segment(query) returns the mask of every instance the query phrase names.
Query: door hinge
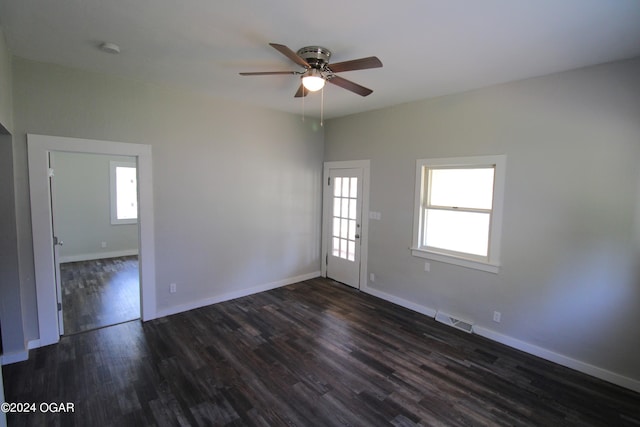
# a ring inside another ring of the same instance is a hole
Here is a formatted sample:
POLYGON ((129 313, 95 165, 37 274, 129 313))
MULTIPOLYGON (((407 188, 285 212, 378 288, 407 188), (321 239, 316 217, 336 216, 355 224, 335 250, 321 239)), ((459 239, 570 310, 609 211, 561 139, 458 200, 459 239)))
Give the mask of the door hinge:
POLYGON ((58 311, 62 311, 62 305, 59 301, 57 304, 57 307, 58 311))
POLYGON ((328 265, 328 252, 325 257, 325 265, 328 265))
POLYGON ((332 185, 330 183, 331 177, 328 177, 328 186, 332 185))

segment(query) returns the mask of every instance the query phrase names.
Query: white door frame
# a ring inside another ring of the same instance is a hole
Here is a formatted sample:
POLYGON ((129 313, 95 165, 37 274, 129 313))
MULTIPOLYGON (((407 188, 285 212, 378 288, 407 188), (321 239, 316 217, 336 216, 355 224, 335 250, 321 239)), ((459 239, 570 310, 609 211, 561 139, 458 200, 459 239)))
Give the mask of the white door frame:
POLYGON ((368 281, 367 271, 368 247, 369 202, 370 176, 370 160, 358 160, 354 161, 336 161, 324 162, 323 175, 323 208, 321 258, 321 275, 327 278, 327 265, 328 245, 329 241, 328 237, 331 232, 331 224, 330 226, 331 213, 329 210, 332 194, 329 194, 327 182, 329 175, 329 171, 333 169, 346 169, 357 168, 362 169, 362 209, 361 213, 362 217, 362 221, 360 234, 360 266, 359 289, 366 289, 368 281))
POLYGON ((141 317, 144 322, 156 318, 157 307, 156 299, 153 194, 151 145, 140 144, 27 134, 27 141, 34 258, 39 337, 32 347, 37 347, 57 343, 60 337, 54 268, 52 225, 51 220, 52 216, 49 190, 48 163, 48 154, 52 151, 131 156, 137 158, 138 167, 139 201, 139 263, 141 287, 141 317))

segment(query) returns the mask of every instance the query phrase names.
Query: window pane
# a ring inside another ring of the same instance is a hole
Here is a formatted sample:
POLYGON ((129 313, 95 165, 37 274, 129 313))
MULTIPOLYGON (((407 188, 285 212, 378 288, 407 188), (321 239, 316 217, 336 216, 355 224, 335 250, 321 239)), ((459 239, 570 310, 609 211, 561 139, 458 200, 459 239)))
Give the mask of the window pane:
POLYGON ((341 222, 340 237, 345 238, 347 238, 348 230, 348 220, 346 219, 342 219, 340 220, 341 222))
POLYGON ((339 197, 341 196, 342 180, 342 178, 338 177, 335 178, 334 187, 334 196, 339 197))
POLYGON ((357 177, 353 177, 351 178, 350 179, 351 182, 350 187, 350 192, 349 197, 353 198, 357 198, 357 177))
POLYGON ((116 167, 116 219, 137 219, 137 190, 136 167, 116 167))
POLYGON ((354 261, 355 259, 355 242, 353 241, 349 241, 348 244, 348 255, 347 259, 350 261, 354 261))
POLYGON ((486 213, 476 213, 425 209, 426 219, 425 246, 484 256, 488 256, 488 241, 489 233, 490 215, 486 213))
POLYGON ((338 218, 334 218, 333 221, 333 226, 332 235, 335 236, 339 237, 340 235, 340 219, 338 218))
POLYGON ((430 182, 429 201, 431 206, 441 206, 484 209, 491 209, 493 197, 494 167, 489 168, 465 169, 431 169, 430 174, 430 182))

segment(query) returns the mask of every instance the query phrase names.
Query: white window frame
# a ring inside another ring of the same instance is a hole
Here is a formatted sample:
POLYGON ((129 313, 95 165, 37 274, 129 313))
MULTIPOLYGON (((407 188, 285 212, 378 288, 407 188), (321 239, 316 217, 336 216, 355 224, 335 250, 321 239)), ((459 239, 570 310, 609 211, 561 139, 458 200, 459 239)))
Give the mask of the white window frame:
POLYGON ((413 241, 411 251, 413 256, 429 259, 498 274, 500 266, 500 246, 502 230, 502 222, 506 166, 506 155, 496 155, 492 156, 481 156, 431 159, 417 159, 416 164, 416 173, 414 207, 413 241), (490 223, 488 249, 488 255, 484 257, 475 255, 443 250, 422 246, 424 230, 424 210, 428 189, 428 177, 429 169, 446 168, 477 168, 489 166, 494 167, 493 205, 490 214, 490 223))
POLYGON ((132 167, 137 169, 137 165, 136 162, 124 161, 110 161, 110 217, 112 225, 133 224, 138 224, 138 218, 124 219, 119 219, 117 216, 117 195, 116 172, 116 168, 121 167, 132 167))

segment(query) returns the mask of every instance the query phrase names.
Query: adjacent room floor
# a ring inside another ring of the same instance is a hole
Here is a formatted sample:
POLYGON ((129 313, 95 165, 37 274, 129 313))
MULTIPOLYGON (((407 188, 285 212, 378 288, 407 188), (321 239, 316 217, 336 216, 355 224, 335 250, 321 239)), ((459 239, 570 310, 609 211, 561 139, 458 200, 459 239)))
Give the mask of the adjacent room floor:
POLYGON ((56 414, 49 413, 9 414, 9 426, 75 425, 110 426, 245 425, 350 426, 467 426, 471 425, 526 426, 619 426, 640 424, 640 394, 441 324, 432 319, 325 279, 317 279, 143 323, 135 321, 62 338, 59 344, 33 350, 28 361, 3 367, 8 402, 73 402, 76 412, 56 414))
POLYGON ((62 291, 62 299, 64 330, 65 335, 91 330, 140 318, 140 288, 139 283, 138 260, 137 256, 122 257, 66 263, 60 264, 62 291))

